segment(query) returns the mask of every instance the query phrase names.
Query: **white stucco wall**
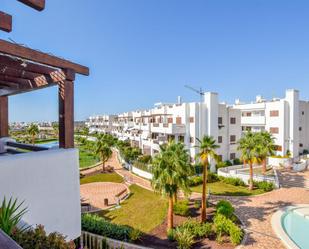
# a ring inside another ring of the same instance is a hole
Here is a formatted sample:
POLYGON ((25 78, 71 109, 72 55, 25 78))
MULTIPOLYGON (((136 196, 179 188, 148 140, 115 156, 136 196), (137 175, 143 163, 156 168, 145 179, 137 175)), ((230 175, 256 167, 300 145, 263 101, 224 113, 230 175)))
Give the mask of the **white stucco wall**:
POLYGON ((0 156, 0 199, 2 202, 4 195, 7 199, 11 197, 18 198, 18 201, 25 201, 25 206, 28 207, 28 211, 23 218, 23 221, 30 225, 43 224, 47 232, 52 232, 56 231, 67 236, 68 239, 74 239, 81 235, 81 214, 80 199, 79 172, 78 149, 58 149, 47 151, 37 152, 33 152, 15 155, 0 156))

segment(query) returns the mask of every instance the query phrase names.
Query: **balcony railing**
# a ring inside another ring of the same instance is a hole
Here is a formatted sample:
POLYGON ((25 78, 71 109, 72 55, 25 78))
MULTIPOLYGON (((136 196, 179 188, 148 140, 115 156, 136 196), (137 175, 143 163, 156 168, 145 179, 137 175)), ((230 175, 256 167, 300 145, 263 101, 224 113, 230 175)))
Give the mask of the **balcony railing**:
POLYGON ((3 249, 22 249, 22 247, 20 246, 12 239, 0 229, 0 248, 3 249))

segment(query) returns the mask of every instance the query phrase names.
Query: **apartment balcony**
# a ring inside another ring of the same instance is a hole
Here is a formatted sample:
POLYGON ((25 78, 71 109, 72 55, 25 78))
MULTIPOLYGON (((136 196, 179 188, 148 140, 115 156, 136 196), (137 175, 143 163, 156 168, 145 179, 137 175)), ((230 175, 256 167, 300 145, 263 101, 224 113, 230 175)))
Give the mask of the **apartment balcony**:
POLYGON ((32 145, 20 144, 6 138, 0 139, 0 149, 2 153, 0 155, 0 201, 4 198, 17 198, 19 202, 24 201, 24 207, 27 207, 27 212, 23 217, 23 222, 31 226, 38 224, 42 224, 48 233, 56 231, 67 236, 68 240, 78 238, 81 232, 81 213, 79 183, 79 159, 78 150, 73 148, 69 149, 50 149, 32 145), (15 148, 26 150, 33 150, 32 152, 22 153, 15 148))
POLYGON ((241 119, 241 125, 265 125, 265 116, 242 116, 241 119))
POLYGON ((172 134, 184 134, 185 132, 185 126, 184 124, 180 124, 164 123, 152 123, 151 126, 151 132, 155 133, 172 134))

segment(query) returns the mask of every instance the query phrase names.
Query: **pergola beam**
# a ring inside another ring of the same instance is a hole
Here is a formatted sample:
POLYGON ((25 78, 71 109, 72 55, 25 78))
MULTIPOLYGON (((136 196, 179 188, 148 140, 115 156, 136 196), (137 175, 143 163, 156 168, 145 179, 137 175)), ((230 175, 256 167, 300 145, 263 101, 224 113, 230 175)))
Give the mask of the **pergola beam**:
POLYGON ((62 148, 74 148, 74 83, 71 81, 65 81, 61 83, 59 83, 58 93, 59 103, 59 147, 62 148))
POLYGON ((44 10, 45 6, 45 0, 17 0, 20 2, 26 5, 39 11, 40 11, 44 10))
POLYGON ((64 69, 70 69, 77 73, 88 76, 89 74, 89 68, 69 61, 64 59, 58 58, 58 57, 41 52, 16 44, 11 43, 7 41, 0 39, 0 53, 2 53, 17 57, 42 64, 44 64, 53 67, 64 69))
POLYGON ((8 124, 8 97, 6 96, 0 96, 0 137, 8 137, 9 133, 8 124))
POLYGON ((12 16, 4 12, 0 11, 0 30, 7 32, 11 32, 12 30, 12 16))

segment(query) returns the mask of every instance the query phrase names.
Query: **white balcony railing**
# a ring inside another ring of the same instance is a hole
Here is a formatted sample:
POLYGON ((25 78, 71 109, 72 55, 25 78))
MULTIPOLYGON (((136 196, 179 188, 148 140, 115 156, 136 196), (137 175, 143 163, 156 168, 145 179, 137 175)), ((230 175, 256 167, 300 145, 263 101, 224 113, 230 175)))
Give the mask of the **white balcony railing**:
POLYGON ((241 124, 244 125, 265 125, 265 116, 242 116, 241 119, 241 124))
POLYGON ((170 124, 164 123, 152 123, 151 126, 151 132, 159 133, 170 134, 184 134, 185 132, 185 125, 183 124, 176 124, 168 123, 170 124))

